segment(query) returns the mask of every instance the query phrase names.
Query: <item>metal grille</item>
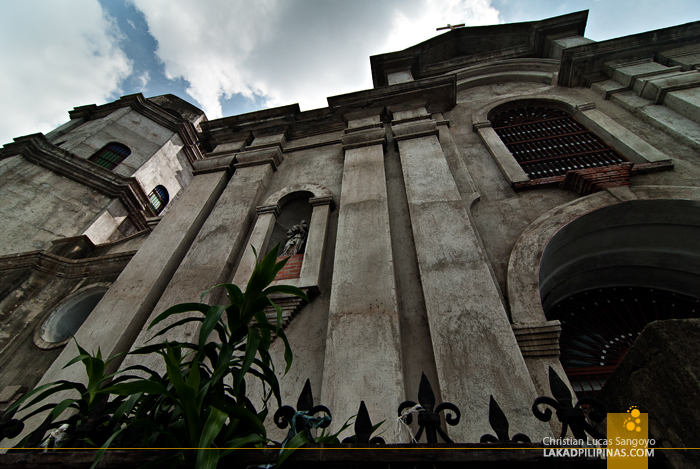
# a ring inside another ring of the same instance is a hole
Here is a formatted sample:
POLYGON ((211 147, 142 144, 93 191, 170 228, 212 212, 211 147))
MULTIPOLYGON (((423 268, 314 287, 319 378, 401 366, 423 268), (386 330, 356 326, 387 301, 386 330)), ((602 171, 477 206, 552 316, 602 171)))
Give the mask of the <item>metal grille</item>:
POLYGON ((700 317, 700 299, 662 290, 638 287, 611 287, 591 290, 573 295, 553 306, 546 315, 549 320, 559 319, 563 325, 559 342, 561 351, 560 360, 578 397, 593 397, 600 390, 622 359, 644 327, 650 322, 658 320, 700 317))
POLYGON ((626 161, 623 157, 566 113, 558 110, 534 107, 516 109, 504 112, 491 119, 492 126, 496 132, 530 179, 537 179, 557 177, 562 179, 568 171, 613 165, 626 161))
POLYGON ((129 156, 131 152, 129 148, 121 144, 113 142, 107 145, 89 158, 89 160, 106 169, 113 169, 127 157, 129 156))
POLYGON ((157 185, 149 195, 149 202, 152 209, 158 215, 164 208, 167 204, 169 200, 169 195, 165 187, 161 185, 157 185))

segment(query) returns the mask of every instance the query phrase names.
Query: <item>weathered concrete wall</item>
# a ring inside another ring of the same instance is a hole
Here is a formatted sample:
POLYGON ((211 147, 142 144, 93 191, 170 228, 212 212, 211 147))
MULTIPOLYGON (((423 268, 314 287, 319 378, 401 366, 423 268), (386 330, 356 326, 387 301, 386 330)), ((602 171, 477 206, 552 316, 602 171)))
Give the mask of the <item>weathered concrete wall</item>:
POLYGON ((119 142, 129 147, 132 153, 113 171, 124 176, 131 176, 157 152, 173 138, 174 132, 154 122, 135 111, 127 107, 118 110, 103 118, 91 120, 62 136, 59 140, 65 141, 61 147, 79 156, 87 159, 100 149, 110 142, 119 142))
MULTIPOLYGON (((87 293, 107 290, 133 255, 133 251, 108 254, 94 251, 79 238, 73 238, 74 244, 68 241, 60 256, 44 250, 25 254, 0 257, 0 370, 0 390, 7 386, 23 386, 25 391, 34 387, 45 372, 66 346, 75 348, 64 341, 51 343, 42 339, 42 326, 52 314, 60 309, 64 318, 76 325, 79 319, 69 319, 71 314, 82 316, 76 309, 72 309, 78 298, 87 293)), ((61 251, 61 246, 54 244, 50 250, 56 252, 61 251)))
POLYGON ((525 228, 540 216, 553 208, 578 198, 577 194, 554 187, 545 187, 534 190, 515 192, 510 187, 490 154, 471 127, 472 113, 491 103, 511 97, 513 100, 526 99, 528 95, 569 96, 583 102, 594 102, 598 110, 653 146, 663 151, 674 160, 675 170, 641 175, 632 178, 632 185, 662 185, 697 186, 700 182, 700 160, 690 142, 681 140, 663 132, 617 105, 605 100, 591 90, 580 88, 569 89, 541 84, 511 82, 477 87, 460 92, 457 107, 444 114, 451 124, 450 131, 481 198, 472 205, 472 215, 501 289, 505 293, 507 265, 513 245, 525 228))
POLYGON ((110 198, 96 191, 27 161, 21 157, 13 157, 0 161, 0 186, 2 193, 0 200, 0 240, 0 255, 45 249, 50 245, 50 241, 60 238, 78 235, 97 219, 110 202, 110 198))

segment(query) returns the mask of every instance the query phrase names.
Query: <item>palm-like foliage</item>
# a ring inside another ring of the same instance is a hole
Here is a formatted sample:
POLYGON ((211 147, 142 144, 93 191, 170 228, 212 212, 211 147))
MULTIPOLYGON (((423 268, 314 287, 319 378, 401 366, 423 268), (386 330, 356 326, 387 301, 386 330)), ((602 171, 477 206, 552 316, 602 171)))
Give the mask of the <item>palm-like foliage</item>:
MULTIPOLYGON (((161 464, 167 459, 171 465, 182 464, 191 467, 211 469, 216 467, 219 459, 237 448, 267 442, 264 424, 268 411, 267 404, 272 395, 281 406, 279 385, 269 350, 274 335, 284 342, 285 374, 292 362, 292 352, 282 328, 282 310, 267 297, 272 293, 284 293, 307 298, 300 289, 289 286, 269 286, 286 261, 276 262, 278 246, 257 263, 244 293, 233 284, 217 285, 227 291, 229 304, 212 306, 202 303, 189 303, 173 306, 161 314, 149 324, 149 330, 172 316, 195 312, 202 313, 194 316, 190 314, 157 332, 154 339, 175 328, 194 322, 201 322, 197 343, 172 341, 146 346, 131 352, 135 354, 160 354, 164 360, 166 372, 162 374, 141 365, 127 368, 105 388, 105 384, 115 376, 103 374, 106 365, 99 354, 92 356, 79 347, 80 355, 70 363, 81 361, 85 364, 89 381, 88 386, 67 382, 52 383, 32 391, 13 407, 29 407, 58 391, 74 388, 80 392, 81 398, 43 406, 40 411, 51 409, 51 421, 69 407, 75 407, 82 415, 88 415, 99 401, 103 407, 102 417, 107 416, 100 431, 109 427, 108 438, 98 442, 84 437, 83 444, 102 446, 95 464, 108 446, 140 446, 173 448, 166 456, 150 464, 161 464), (246 379, 260 379, 265 390, 262 410, 257 411, 247 396, 246 379), (274 306, 277 312, 276 324, 270 324, 264 311, 267 306, 274 306), (112 396, 108 402, 99 397, 112 396), (140 376, 127 374, 137 371, 140 376)), ((49 421, 41 433, 58 424, 49 421)))

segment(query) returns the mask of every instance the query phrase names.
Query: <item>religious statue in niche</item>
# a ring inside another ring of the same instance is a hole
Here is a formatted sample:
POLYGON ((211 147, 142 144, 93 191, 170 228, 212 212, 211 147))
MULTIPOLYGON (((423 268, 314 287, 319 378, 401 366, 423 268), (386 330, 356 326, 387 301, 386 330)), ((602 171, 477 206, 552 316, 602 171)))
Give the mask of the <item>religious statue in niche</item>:
POLYGON ((293 225, 286 233, 286 241, 281 256, 291 256, 297 254, 302 253, 308 232, 308 226, 305 220, 303 220, 298 224, 293 225))

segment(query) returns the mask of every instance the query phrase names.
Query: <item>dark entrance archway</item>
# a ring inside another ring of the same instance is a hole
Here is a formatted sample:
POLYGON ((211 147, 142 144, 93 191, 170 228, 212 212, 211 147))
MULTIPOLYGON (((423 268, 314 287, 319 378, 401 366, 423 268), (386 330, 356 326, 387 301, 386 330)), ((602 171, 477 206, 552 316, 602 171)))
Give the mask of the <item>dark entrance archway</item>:
POLYGON ((562 228, 552 237, 543 253, 539 271, 540 295, 547 320, 559 319, 563 325, 560 341, 561 362, 574 389, 580 397, 596 395, 646 324, 654 320, 700 317, 700 205, 697 201, 673 200, 635 200, 600 209, 578 218, 562 228))

